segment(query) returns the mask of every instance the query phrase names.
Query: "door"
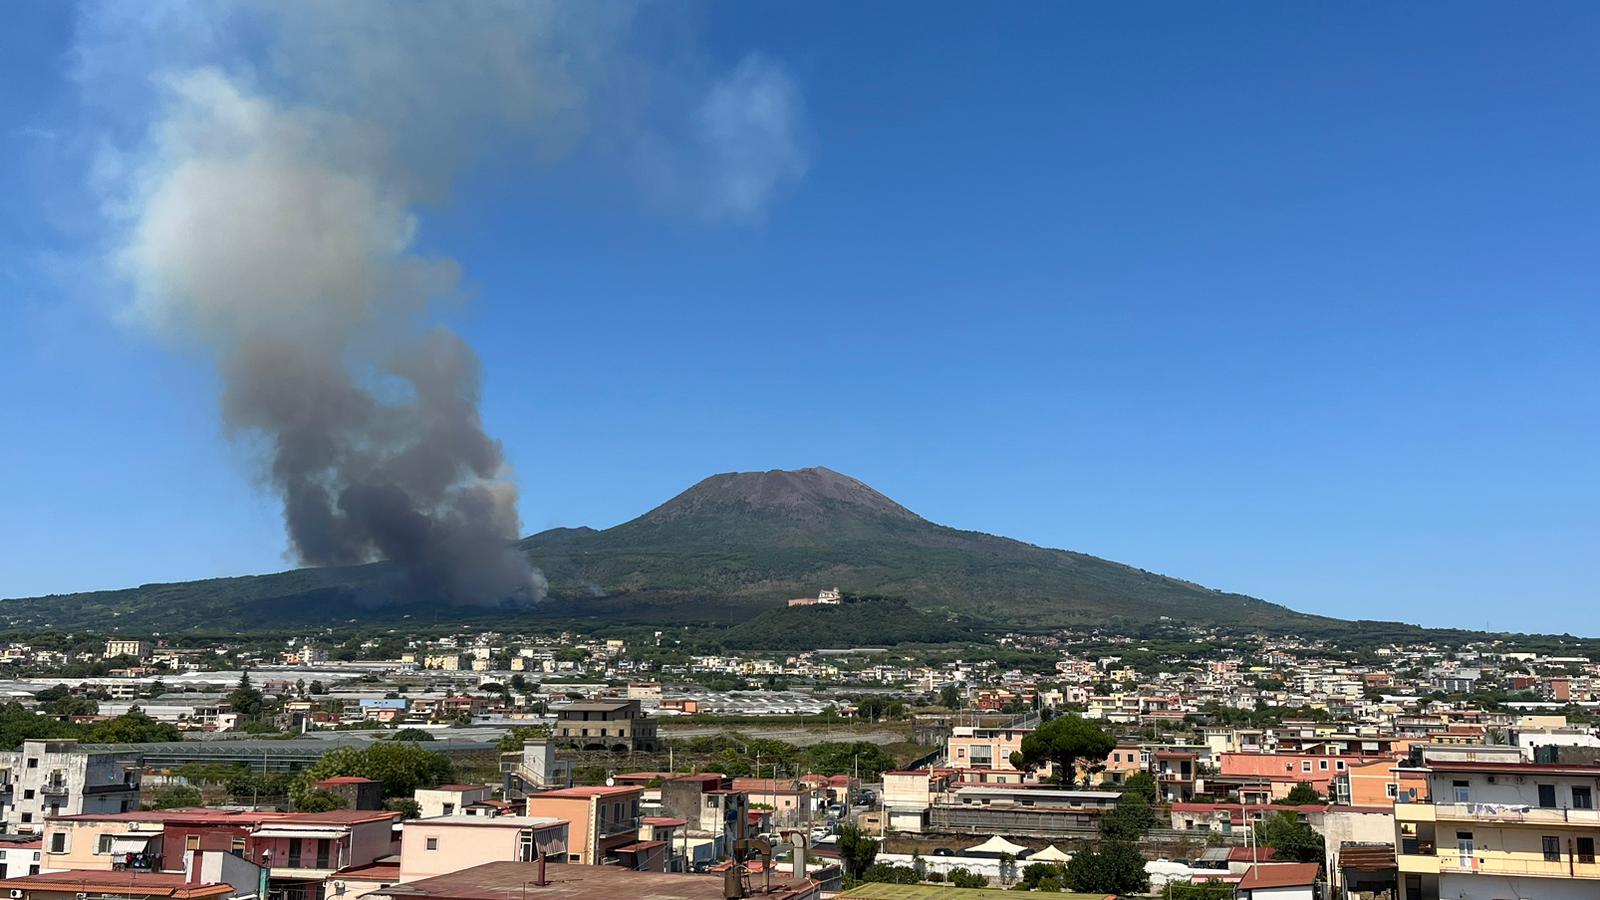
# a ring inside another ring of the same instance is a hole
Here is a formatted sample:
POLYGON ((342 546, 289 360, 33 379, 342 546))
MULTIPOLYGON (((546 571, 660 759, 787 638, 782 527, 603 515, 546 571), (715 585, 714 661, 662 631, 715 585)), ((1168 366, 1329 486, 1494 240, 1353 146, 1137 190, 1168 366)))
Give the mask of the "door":
POLYGON ((1475 868, 1473 832, 1457 832, 1457 840, 1459 860, 1458 865, 1462 868, 1475 868))

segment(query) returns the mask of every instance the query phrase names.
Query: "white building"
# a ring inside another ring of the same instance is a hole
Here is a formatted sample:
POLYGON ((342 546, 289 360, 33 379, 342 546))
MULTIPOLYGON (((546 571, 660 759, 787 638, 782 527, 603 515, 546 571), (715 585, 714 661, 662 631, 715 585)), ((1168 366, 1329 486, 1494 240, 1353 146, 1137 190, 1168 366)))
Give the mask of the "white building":
POLYGON ((134 753, 84 751, 75 740, 26 740, 19 751, 0 752, 0 828, 22 832, 40 833, 46 816, 135 811, 139 809, 142 755, 134 753))

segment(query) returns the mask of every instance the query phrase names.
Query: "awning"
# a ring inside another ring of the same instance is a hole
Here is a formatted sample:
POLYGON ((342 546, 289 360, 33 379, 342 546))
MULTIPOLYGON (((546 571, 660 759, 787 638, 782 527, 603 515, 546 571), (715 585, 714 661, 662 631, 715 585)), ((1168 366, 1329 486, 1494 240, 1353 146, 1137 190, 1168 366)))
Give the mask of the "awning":
POLYGON ((981 844, 966 848, 962 853, 967 854, 1009 854, 1015 857, 1019 857, 1030 852, 1029 848, 1023 845, 1016 844, 998 835, 996 835, 981 844))
POLYGON ((1028 859, 1032 862, 1054 862, 1065 863, 1071 860, 1071 855, 1060 850, 1054 844, 1050 844, 1045 849, 1029 855, 1028 859))
POLYGON ((112 835, 110 850, 112 854, 131 853, 144 853, 147 849, 151 839, 160 836, 155 834, 148 834, 144 835, 112 835))
POLYGON ((347 836, 348 832, 340 830, 295 829, 287 828, 261 828, 251 834, 256 837, 280 838, 319 839, 335 840, 347 836))

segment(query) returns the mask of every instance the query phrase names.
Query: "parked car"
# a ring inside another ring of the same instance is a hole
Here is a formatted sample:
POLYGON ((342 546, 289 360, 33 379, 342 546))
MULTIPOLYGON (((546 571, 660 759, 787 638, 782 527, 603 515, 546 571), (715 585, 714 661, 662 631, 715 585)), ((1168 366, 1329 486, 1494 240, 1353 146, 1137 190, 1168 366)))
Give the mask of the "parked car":
POLYGON ((932 855, 936 856, 949 857, 956 855, 953 849, 945 847, 939 847, 934 850, 932 855))

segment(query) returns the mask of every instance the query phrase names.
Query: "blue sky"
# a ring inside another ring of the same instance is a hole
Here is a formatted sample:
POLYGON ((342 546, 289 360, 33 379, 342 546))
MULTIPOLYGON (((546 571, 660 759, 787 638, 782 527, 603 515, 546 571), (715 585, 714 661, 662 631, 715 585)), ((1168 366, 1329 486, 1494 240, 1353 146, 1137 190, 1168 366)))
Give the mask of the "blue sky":
MULTIPOLYGON (((459 261, 472 302, 440 312, 483 356, 485 420, 518 472, 524 529, 620 523, 713 472, 823 465, 857 476, 934 521, 1079 550, 1320 613, 1458 626, 1600 634, 1600 471, 1599 122, 1600 10, 1588 5, 1182 5, 726 3, 651 9, 634 50, 682 71, 729 71, 754 54, 781 68, 798 91, 794 143, 805 164, 743 217, 713 218, 661 201, 617 169, 617 155, 582 149, 543 165, 493 151, 462 172, 448 198, 420 209, 418 248, 459 261)), ((128 290, 104 264, 108 231, 91 181, 108 115, 73 74, 83 14, 64 3, 23 2, 0 35, 0 239, 0 376, 12 413, 1 451, 0 597, 282 569, 287 551, 277 501, 260 487, 250 449, 224 439, 210 364, 117 315, 128 290)))

